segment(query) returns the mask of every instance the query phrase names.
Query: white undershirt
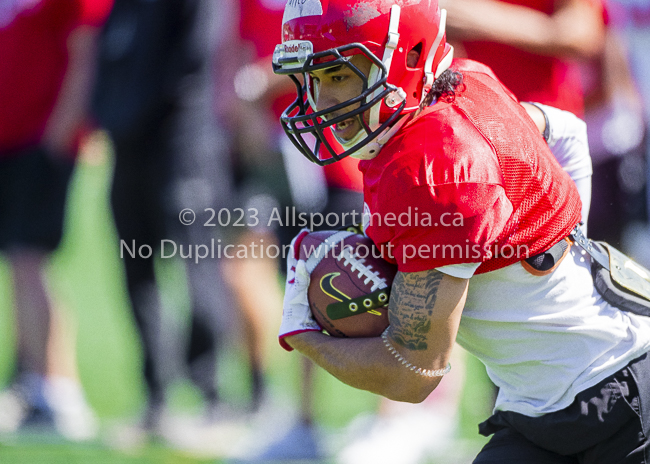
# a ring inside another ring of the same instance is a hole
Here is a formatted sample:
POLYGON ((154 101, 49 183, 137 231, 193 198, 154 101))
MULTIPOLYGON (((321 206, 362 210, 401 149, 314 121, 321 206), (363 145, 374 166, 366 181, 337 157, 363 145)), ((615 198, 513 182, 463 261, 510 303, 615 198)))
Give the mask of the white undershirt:
MULTIPOLYGON (((624 312, 607 304, 596 291, 591 275, 589 256, 575 244, 558 268, 548 276, 533 276, 519 262, 496 271, 473 276, 480 263, 461 264, 439 267, 439 271, 455 277, 471 279, 457 339, 458 343, 483 361, 492 380, 499 388, 495 409, 515 411, 530 416, 537 416, 562 409, 570 405, 576 394, 598 383, 650 349, 650 319, 624 312)), ((582 216, 585 226, 590 206, 592 165, 588 149, 584 122, 567 112, 540 105, 548 115, 550 128, 549 147, 560 164, 576 183, 583 205, 582 216)))
POLYGON ((530 416, 536 416, 565 408, 571 404, 576 394, 593 385, 624 367, 632 360, 650 350, 650 319, 621 311, 604 302, 593 286, 588 255, 583 255, 583 250, 574 244, 570 252, 554 272, 546 276, 533 276, 518 262, 502 269, 472 277, 457 339, 458 343, 483 362, 491 379, 500 388, 495 409, 515 411, 530 416))

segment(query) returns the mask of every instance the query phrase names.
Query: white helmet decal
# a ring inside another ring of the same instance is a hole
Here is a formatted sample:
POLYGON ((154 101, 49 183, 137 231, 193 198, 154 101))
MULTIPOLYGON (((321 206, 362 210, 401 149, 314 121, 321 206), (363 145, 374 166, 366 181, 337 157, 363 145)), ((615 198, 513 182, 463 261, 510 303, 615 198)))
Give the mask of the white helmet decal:
POLYGON ((346 25, 349 27, 355 27, 360 26, 377 17, 382 14, 378 8, 374 5, 369 3, 362 3, 352 6, 348 13, 348 17, 346 19, 346 25))
POLYGON ((282 21, 283 24, 293 19, 308 16, 318 16, 323 14, 323 8, 320 0, 288 0, 285 9, 282 21))

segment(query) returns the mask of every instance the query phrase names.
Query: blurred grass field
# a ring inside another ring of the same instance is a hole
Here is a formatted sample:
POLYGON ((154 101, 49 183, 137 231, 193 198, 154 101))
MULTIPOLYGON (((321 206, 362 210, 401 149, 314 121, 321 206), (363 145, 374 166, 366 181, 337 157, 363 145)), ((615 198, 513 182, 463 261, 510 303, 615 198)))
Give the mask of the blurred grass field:
MULTIPOLYGON (((141 411, 145 394, 141 376, 139 342, 134 327, 124 286, 118 244, 109 208, 108 195, 112 162, 109 153, 92 162, 81 160, 75 172, 68 201, 64 242, 53 258, 47 273, 56 298, 76 326, 79 375, 89 402, 99 417, 104 432, 107 424, 122 420, 135 419, 141 411)), ((84 444, 72 444, 61 441, 24 437, 8 442, 0 441, 0 464, 48 464, 141 463, 184 464, 221 461, 200 459, 155 443, 129 452, 110 449, 101 434, 97 441, 84 444)), ((339 430, 346 425, 359 413, 375 411, 378 400, 377 396, 349 388, 320 370, 315 385, 317 402, 315 410, 319 425, 329 430, 339 430)), ((470 359, 463 395, 460 436, 470 449, 478 448, 483 442, 476 433, 476 424, 487 416, 491 392, 487 390, 483 371, 476 360, 470 359)), ((0 385, 6 385, 12 370, 14 355, 14 335, 12 331, 11 288, 6 262, 0 258, 0 385)), ((243 356, 235 345, 223 354, 218 374, 223 399, 236 406, 245 406, 248 400, 249 388, 243 356)), ((272 391, 289 398, 297 398, 299 385, 298 357, 284 352, 275 345, 269 348, 271 358, 268 378, 272 391)), ((179 268, 167 262, 159 272, 169 288, 165 296, 168 314, 182 324, 188 311, 179 268)), ((188 385, 180 384, 172 392, 172 406, 178 410, 197 410, 200 403, 199 395, 188 385)))

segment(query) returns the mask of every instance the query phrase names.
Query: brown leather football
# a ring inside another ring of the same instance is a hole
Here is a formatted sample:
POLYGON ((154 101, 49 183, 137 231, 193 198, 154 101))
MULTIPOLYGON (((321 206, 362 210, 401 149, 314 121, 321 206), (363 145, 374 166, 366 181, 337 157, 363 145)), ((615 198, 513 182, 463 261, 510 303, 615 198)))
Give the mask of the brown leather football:
POLYGON ((300 257, 316 264, 312 271, 308 295, 309 304, 314 318, 333 337, 377 337, 388 327, 388 301, 392 282, 397 271, 397 267, 382 258, 379 250, 368 237, 358 234, 351 234, 340 231, 321 231, 308 234, 300 244, 300 257))

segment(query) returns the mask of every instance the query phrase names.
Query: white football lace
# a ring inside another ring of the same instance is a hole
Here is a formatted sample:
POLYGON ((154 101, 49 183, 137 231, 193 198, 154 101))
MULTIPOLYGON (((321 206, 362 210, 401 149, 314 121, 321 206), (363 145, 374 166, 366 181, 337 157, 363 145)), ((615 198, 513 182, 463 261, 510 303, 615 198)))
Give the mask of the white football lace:
POLYGON ((343 266, 350 264, 352 272, 359 272, 359 278, 361 279, 365 278, 364 283, 366 286, 371 280, 372 282, 371 292, 380 289, 387 288, 386 279, 381 277, 380 276, 378 271, 372 271, 372 265, 365 265, 365 259, 357 257, 351 252, 351 247, 344 247, 343 251, 337 256, 337 260, 343 260, 343 266))
POLYGON ((343 242, 345 239, 353 234, 352 232, 344 231, 340 231, 335 233, 320 243, 310 255, 306 261, 306 267, 309 273, 311 274, 315 268, 324 258, 328 256, 330 251, 335 248, 338 244, 343 242))

